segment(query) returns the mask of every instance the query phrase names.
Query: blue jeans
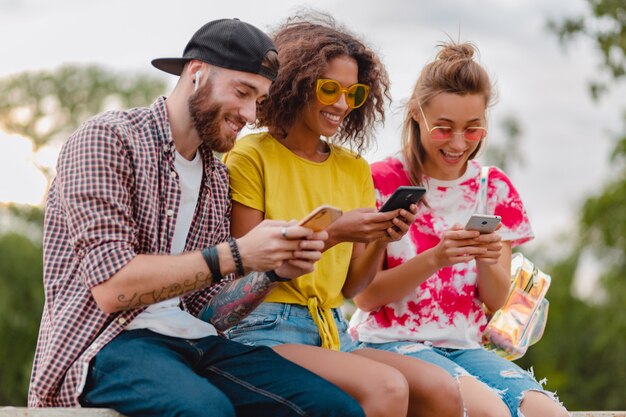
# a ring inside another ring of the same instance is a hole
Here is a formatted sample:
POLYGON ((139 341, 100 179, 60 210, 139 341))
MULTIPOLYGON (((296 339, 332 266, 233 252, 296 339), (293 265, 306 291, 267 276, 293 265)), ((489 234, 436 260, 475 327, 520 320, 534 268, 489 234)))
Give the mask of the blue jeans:
POLYGON ((263 347, 250 347, 215 336, 191 340, 164 336, 144 329, 123 332, 101 350, 91 363, 86 386, 80 400, 83 406, 112 408, 128 416, 355 416, 364 417, 363 411, 357 402, 334 385, 280 356, 270 349, 263 347))
MULTIPOLYGON (((248 345, 261 345, 270 347, 282 344, 290 343, 320 346, 321 340, 318 330, 306 306, 281 303, 267 302, 261 304, 242 321, 225 332, 229 339, 248 345)), ((339 334, 341 351, 349 352, 357 348, 357 343, 351 339, 347 331, 348 325, 340 309, 336 308, 333 313, 339 334)))
POLYGON ((494 390, 506 404, 512 416, 518 416, 518 410, 525 391, 531 390, 544 392, 552 398, 552 393, 545 392, 540 384, 536 381, 532 375, 512 362, 482 348, 474 349, 450 349, 434 347, 424 343, 406 342, 390 342, 388 343, 361 343, 358 347, 366 347, 384 350, 409 356, 440 366, 455 378, 462 376, 473 376, 494 390))

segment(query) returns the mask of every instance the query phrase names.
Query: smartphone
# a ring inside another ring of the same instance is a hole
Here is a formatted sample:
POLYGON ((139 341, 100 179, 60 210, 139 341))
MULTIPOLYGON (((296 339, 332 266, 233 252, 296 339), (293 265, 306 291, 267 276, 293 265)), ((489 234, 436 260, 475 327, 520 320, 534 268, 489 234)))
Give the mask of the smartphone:
POLYGON ((404 209, 409 210, 410 205, 418 202, 426 192, 426 188, 419 186, 399 186, 381 207, 380 212, 392 211, 398 209, 404 209))
POLYGON ((333 222, 343 215, 343 213, 341 209, 328 205, 323 205, 316 208, 298 223, 299 226, 306 227, 311 229, 316 232, 324 230, 333 222))
POLYGON ((468 221, 465 227, 466 230, 476 230, 482 233, 490 233, 496 230, 497 227, 501 220, 501 217, 496 215, 480 214, 473 214, 468 221))

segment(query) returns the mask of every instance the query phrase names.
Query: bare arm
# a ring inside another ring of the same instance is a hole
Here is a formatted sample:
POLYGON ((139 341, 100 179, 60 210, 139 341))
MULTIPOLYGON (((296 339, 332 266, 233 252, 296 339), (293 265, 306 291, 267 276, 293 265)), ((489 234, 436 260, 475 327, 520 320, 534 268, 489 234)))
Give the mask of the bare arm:
POLYGON ((487 251, 475 240, 479 237, 479 233, 475 231, 464 231, 460 226, 456 226, 450 230, 446 231, 438 245, 415 256, 408 261, 391 269, 378 272, 372 282, 365 290, 355 297, 355 304, 364 311, 369 311, 402 298, 412 291, 440 268, 462 262, 468 262, 476 256, 483 254, 487 251))
POLYGON ((245 277, 227 284, 209 303, 200 315, 200 318, 206 321, 210 321, 217 329, 223 331, 237 324, 259 305, 269 293, 277 284, 270 281, 264 273, 253 272, 245 277))
POLYGON ((511 263, 511 247, 510 242, 500 242, 499 237, 496 233, 484 235, 479 238, 488 241, 483 246, 489 249, 484 255, 476 257, 478 279, 477 283, 479 297, 490 311, 496 311, 504 305, 509 292, 511 281, 510 275, 511 263), (490 235, 494 235, 493 239, 490 239, 490 235))
MULTIPOLYGON (((179 255, 138 255, 108 280, 92 288, 91 292, 98 306, 107 313, 131 309, 155 303, 200 289, 209 285, 214 281, 200 251, 179 255)), ((234 273, 234 264, 227 242, 217 246, 222 274, 234 273)))
MULTIPOLYGON (((92 294, 102 310, 108 313, 151 304, 204 287, 212 283, 209 270, 200 251, 179 255, 138 255, 108 280, 92 288, 92 294)), ((303 260, 290 267, 283 265, 296 254, 306 253, 300 257, 307 259, 321 256, 320 249, 327 234, 316 235, 306 228, 289 226, 287 222, 274 220, 264 220, 237 241, 244 269, 247 273, 253 271, 267 271, 282 268, 285 272, 286 276, 299 268, 312 268, 312 262, 303 260), (294 240, 287 240, 282 237, 281 230, 286 226, 294 240), (313 240, 301 241, 310 236, 313 240)), ((235 272, 235 265, 228 243, 220 243, 217 247, 222 275, 235 272)))
POLYGON ((383 237, 369 243, 365 246, 360 243, 355 243, 353 249, 353 253, 346 280, 342 289, 342 294, 346 297, 350 299, 365 289, 371 282, 378 271, 382 269, 382 264, 384 255, 389 242, 400 240, 408 231, 411 224, 415 221, 416 205, 411 205, 410 212, 403 209, 379 214, 390 214, 394 216, 391 220, 392 226, 387 228, 383 237))

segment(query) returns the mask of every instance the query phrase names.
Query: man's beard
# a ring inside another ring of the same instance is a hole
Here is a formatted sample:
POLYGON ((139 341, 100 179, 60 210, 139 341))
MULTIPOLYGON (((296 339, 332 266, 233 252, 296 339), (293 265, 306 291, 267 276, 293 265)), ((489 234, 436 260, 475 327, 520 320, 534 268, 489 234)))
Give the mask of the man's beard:
POLYGON ((222 153, 229 151, 233 147, 236 137, 230 138, 224 136, 221 131, 222 122, 224 122, 225 116, 222 110, 222 106, 211 98, 212 87, 212 83, 209 78, 205 85, 201 87, 189 98, 188 103, 189 112, 195 128, 202 142, 208 145, 211 150, 222 153))

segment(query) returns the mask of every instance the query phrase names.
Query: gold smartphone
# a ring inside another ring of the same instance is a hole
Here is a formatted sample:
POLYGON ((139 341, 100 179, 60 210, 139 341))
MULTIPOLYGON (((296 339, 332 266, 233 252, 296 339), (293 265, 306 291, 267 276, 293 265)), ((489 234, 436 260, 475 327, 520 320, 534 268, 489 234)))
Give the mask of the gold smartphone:
POLYGON ((298 223, 299 226, 309 228, 316 232, 324 230, 333 222, 343 215, 343 213, 341 209, 328 205, 323 205, 316 208, 298 223))

